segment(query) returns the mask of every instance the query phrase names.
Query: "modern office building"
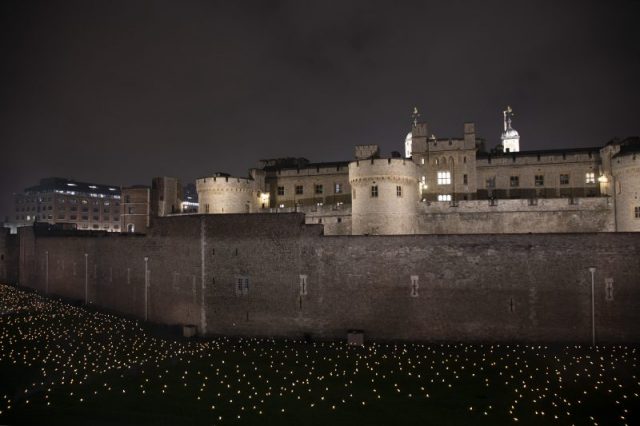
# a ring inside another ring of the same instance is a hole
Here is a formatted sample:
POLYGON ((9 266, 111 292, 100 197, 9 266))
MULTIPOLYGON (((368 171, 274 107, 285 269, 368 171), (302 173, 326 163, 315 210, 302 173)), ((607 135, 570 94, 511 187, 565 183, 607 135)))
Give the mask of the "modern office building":
POLYGON ((80 182, 64 178, 53 177, 41 179, 39 184, 25 189, 23 193, 15 194, 14 200, 15 204, 13 222, 18 226, 30 225, 37 222, 55 224, 59 224, 70 229, 87 230, 100 230, 114 232, 121 232, 121 190, 119 186, 80 182))

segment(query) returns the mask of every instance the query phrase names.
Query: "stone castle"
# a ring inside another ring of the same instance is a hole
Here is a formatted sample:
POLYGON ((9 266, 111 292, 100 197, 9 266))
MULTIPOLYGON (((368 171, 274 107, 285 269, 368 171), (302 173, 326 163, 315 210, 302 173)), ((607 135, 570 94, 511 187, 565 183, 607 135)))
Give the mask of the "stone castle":
POLYGON ((344 338, 348 330, 363 330, 367 338, 394 340, 565 342, 640 342, 640 262, 640 223, 638 139, 615 140, 600 148, 542 151, 520 151, 519 135, 511 126, 511 110, 507 108, 501 147, 487 153, 472 124, 465 124, 462 139, 439 139, 429 135, 427 126, 415 117, 404 157, 399 153, 381 159, 376 146, 357 146, 354 162, 311 163, 303 159, 265 160, 260 168, 252 169, 248 179, 219 174, 197 180, 198 214, 175 213, 177 193, 173 180, 157 181, 150 191, 123 195, 119 221, 126 230, 142 208, 154 213, 149 217, 142 215, 134 233, 68 229, 46 222, 18 228, 17 236, 0 228, 0 282, 15 283, 47 295, 61 296, 156 323, 194 326, 200 335, 230 335, 344 338))
POLYGON ((485 141, 477 137, 474 123, 464 123, 464 135, 459 138, 437 138, 429 133, 427 124, 419 121, 419 114, 415 110, 411 133, 406 136, 404 157, 396 151, 388 158, 381 158, 377 145, 356 145, 354 161, 323 163, 311 163, 303 158, 263 160, 262 167, 251 169, 249 178, 234 177, 221 173, 196 180, 200 214, 278 212, 304 212, 308 223, 323 224, 326 235, 466 234, 477 233, 585 232, 640 232, 640 167, 640 138, 613 140, 602 147, 535 151, 520 151, 520 135, 512 127, 512 111, 510 107, 504 111, 504 129, 499 147, 490 151, 485 150, 485 141))

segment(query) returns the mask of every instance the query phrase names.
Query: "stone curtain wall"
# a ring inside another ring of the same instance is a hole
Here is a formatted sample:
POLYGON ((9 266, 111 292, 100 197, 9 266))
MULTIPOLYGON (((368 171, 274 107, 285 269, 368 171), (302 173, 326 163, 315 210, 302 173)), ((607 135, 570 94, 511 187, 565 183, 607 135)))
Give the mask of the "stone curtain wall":
POLYGON ((305 333, 325 338, 344 338, 348 329, 364 329, 367 338, 402 340, 496 341, 591 341, 591 276, 587 268, 595 266, 596 333, 599 341, 639 342, 640 338, 640 310, 636 309, 640 296, 640 235, 631 233, 496 235, 322 236, 322 225, 304 225, 304 214, 206 215, 158 219, 147 236, 34 236, 31 229, 21 230, 21 284, 54 294, 84 300, 86 283, 90 302, 143 318, 146 310, 149 321, 172 324, 195 324, 207 334, 301 336, 305 333), (145 304, 145 276, 150 286, 145 304), (145 274, 145 255, 149 266, 145 274))
POLYGON ((16 235, 10 235, 10 228, 0 228, 0 282, 5 283, 13 283, 17 282, 17 271, 18 249, 17 244, 18 240, 16 235))
POLYGON ((493 204, 487 200, 459 201, 456 207, 447 202, 419 203, 417 233, 424 234, 531 233, 568 233, 615 232, 615 215, 612 199, 605 197, 593 197, 591 198, 576 198, 572 200, 567 198, 537 199, 535 205, 531 205, 531 199, 494 200, 493 204))
POLYGON ((21 228, 20 284, 43 292, 97 305, 141 318, 155 322, 173 324, 185 324, 196 323, 200 306, 198 302, 200 269, 199 250, 199 217, 181 218, 178 230, 173 226, 178 223, 166 222, 159 233, 152 238, 147 236, 126 234, 117 235, 80 232, 69 235, 34 236, 32 228, 21 228), (145 304, 145 282, 149 285, 145 304), (145 256, 147 271, 145 275, 145 256))

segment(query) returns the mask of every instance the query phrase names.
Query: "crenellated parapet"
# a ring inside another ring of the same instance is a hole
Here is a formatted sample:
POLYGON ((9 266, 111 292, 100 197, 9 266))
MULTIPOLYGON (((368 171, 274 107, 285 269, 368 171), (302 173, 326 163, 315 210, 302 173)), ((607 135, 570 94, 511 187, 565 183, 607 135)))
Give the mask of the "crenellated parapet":
POLYGON ((219 214, 230 213, 248 213, 255 212, 260 201, 261 193, 255 180, 248 178, 232 177, 227 175, 220 174, 210 177, 200 178, 196 180, 196 187, 199 199, 199 213, 219 214))

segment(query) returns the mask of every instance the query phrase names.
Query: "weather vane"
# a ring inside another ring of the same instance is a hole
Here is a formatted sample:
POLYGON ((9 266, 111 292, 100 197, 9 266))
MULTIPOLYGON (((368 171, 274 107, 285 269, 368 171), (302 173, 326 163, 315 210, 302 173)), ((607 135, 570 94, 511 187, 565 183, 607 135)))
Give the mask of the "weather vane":
POLYGON ((418 108, 414 106, 412 115, 411 115, 414 128, 415 127, 417 126, 418 120, 421 115, 418 110, 418 108))
POLYGON ((503 112, 504 118, 504 128, 505 132, 508 128, 511 128, 511 121, 514 114, 512 109, 509 104, 503 112))

